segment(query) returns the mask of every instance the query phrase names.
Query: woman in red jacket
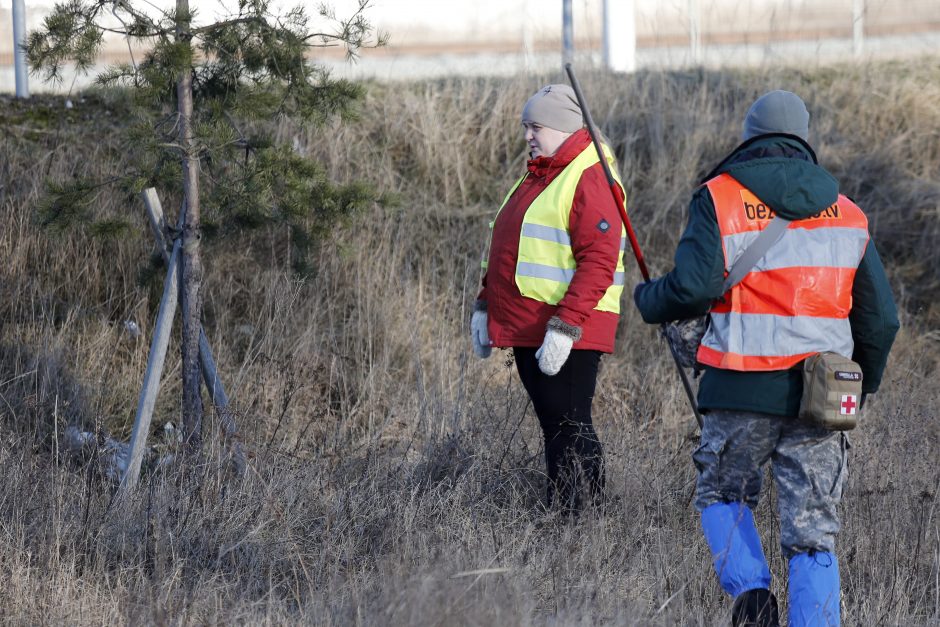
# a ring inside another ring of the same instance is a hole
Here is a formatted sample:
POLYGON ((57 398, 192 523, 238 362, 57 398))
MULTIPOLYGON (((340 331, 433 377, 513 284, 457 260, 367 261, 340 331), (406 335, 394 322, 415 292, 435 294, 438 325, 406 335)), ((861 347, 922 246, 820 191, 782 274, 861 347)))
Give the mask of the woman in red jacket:
POLYGON ((584 506, 583 485, 594 499, 600 496, 604 483, 603 453, 592 423, 591 409, 601 353, 612 353, 623 283, 622 257, 625 239, 620 216, 572 89, 566 85, 547 85, 530 98, 522 110, 522 124, 530 152, 527 172, 508 195, 494 221, 482 288, 470 323, 474 354, 485 359, 493 347, 512 348, 520 378, 531 399, 543 431, 548 479, 547 503, 572 514, 584 506))

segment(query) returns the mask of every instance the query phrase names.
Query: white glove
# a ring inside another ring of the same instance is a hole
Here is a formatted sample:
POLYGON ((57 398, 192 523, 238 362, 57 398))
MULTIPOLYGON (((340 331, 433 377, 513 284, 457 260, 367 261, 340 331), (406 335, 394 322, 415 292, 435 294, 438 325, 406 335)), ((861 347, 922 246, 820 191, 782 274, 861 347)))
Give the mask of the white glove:
POLYGON ((487 330, 488 316, 486 310, 479 310, 473 312, 470 326, 473 349, 475 355, 482 359, 488 358, 491 354, 492 350, 487 330))
POLYGON ((538 364, 541 371, 548 376, 553 376, 558 373, 568 358, 574 342, 573 338, 553 328, 548 328, 541 347, 537 350, 535 355, 538 360, 538 364))

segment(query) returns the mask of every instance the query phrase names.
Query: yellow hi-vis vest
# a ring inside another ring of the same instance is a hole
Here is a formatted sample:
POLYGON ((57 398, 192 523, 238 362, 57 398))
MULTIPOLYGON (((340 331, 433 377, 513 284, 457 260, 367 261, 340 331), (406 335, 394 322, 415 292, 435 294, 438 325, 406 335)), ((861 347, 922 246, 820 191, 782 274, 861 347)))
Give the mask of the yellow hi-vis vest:
MULTIPOLYGON (((526 211, 521 229, 515 277, 515 283, 523 296, 554 305, 562 300, 574 275, 577 264, 572 250, 569 229, 569 219, 576 188, 584 171, 600 162, 594 144, 590 144, 535 198, 526 211)), ((619 313, 624 283, 623 255, 626 242, 626 231, 621 221, 621 238, 614 280, 594 310, 619 313)), ((615 165, 615 160, 609 148, 604 144, 603 149, 613 175, 619 186, 623 186, 615 165)), ((504 199, 500 212, 525 178, 526 174, 516 182, 504 199)), ((489 246, 481 266, 486 270, 489 246)), ((492 230, 495 218, 489 225, 492 230)))

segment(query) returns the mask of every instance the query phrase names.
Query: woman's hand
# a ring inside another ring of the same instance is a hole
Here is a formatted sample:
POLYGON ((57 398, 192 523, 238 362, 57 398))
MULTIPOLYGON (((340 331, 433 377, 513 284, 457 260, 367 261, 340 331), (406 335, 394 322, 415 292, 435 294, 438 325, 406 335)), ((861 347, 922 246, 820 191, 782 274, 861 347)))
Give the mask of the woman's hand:
POLYGON ((548 323, 546 333, 542 344, 535 354, 541 371, 548 376, 554 376, 559 372, 569 357, 573 344, 580 339, 582 329, 564 322, 558 316, 553 316, 548 323))
POLYGON ((567 360, 574 340, 560 332, 550 328, 546 333, 545 337, 541 346, 536 352, 536 356, 541 371, 548 376, 553 376, 557 374, 567 360))
POLYGON ((482 359, 488 358, 491 354, 492 350, 487 330, 488 316, 483 303, 483 309, 477 308, 472 314, 470 327, 473 350, 475 355, 482 359))

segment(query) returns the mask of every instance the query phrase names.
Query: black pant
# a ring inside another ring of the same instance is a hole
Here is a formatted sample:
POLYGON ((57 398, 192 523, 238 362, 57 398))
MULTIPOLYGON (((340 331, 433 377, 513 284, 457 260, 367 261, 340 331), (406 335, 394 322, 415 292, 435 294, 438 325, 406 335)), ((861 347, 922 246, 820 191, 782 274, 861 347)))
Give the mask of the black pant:
POLYGON ((531 399, 543 432, 548 481, 547 496, 549 505, 559 505, 566 511, 578 511, 583 507, 585 486, 593 498, 600 498, 604 483, 604 465, 602 448, 592 424, 591 410, 601 353, 593 350, 572 350, 568 360, 554 377, 546 375, 539 370, 534 348, 513 348, 515 361, 521 380, 531 399))

